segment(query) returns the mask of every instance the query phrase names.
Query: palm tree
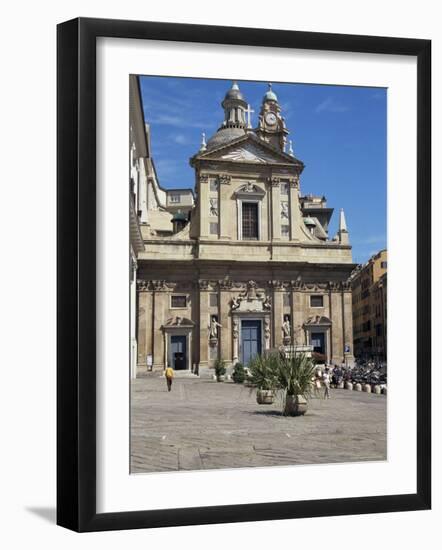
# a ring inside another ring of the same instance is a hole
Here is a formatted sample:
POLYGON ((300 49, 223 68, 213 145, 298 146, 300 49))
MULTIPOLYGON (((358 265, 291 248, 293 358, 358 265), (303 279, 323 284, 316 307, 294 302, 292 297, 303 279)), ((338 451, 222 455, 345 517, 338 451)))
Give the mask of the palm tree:
POLYGON ((278 388, 278 370, 279 354, 275 353, 267 353, 269 354, 257 355, 250 360, 247 366, 249 373, 248 380, 252 385, 257 387, 257 402, 260 404, 273 404, 275 390, 278 388))
POLYGON ((315 365, 313 360, 303 353, 295 354, 290 357, 279 355, 277 376, 278 382, 277 386, 283 395, 283 415, 295 415, 304 414, 307 409, 307 400, 311 397, 313 390, 313 381, 315 369, 315 365))

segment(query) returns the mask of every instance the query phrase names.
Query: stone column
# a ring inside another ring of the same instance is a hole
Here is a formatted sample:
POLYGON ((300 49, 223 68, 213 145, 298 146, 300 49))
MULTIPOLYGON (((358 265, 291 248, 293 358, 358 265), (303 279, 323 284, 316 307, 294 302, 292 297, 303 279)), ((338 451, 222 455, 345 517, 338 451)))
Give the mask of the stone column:
POLYGON ((343 319, 342 312, 342 301, 341 292, 334 289, 330 291, 330 304, 331 320, 332 324, 331 329, 331 359, 332 363, 340 364, 343 359, 343 330, 342 323, 343 319))
POLYGON ((209 178, 207 174, 200 174, 199 179, 199 195, 198 199, 199 203, 200 225, 199 232, 201 238, 208 238, 209 234, 209 178))
POLYGON ((229 301, 230 299, 230 287, 222 282, 219 287, 219 291, 218 298, 219 302, 218 306, 219 316, 219 322, 222 326, 219 332, 220 336, 220 341, 218 344, 220 347, 220 358, 226 362, 226 366, 231 366, 232 362, 231 337, 231 330, 229 313, 230 307, 229 301))
POLYGON ((299 202, 299 176, 296 177, 289 180, 290 198, 290 239, 293 241, 300 241, 302 237, 301 229, 302 217, 299 202))
POLYGON ((201 280, 199 282, 199 372, 208 368, 208 353, 209 331, 208 327, 209 323, 209 286, 207 281, 201 280))
POLYGON ((230 231, 230 227, 232 223, 232 213, 230 210, 232 203, 228 196, 230 191, 231 176, 222 174, 218 178, 218 213, 219 233, 220 239, 227 240, 231 240, 230 231))
POLYGON ((350 346, 350 352, 346 353, 344 351, 344 360, 346 364, 353 367, 354 361, 353 338, 352 302, 352 294, 350 285, 347 283, 343 283, 342 302, 343 328, 343 346, 348 345, 350 346))
POLYGON ((283 293, 284 289, 282 285, 279 281, 273 281, 273 347, 279 347, 283 342, 282 326, 283 320, 283 293))
POLYGON ((271 184, 272 210, 272 240, 281 240, 281 210, 280 187, 280 178, 273 177, 269 179, 271 184))
POLYGON ((163 370, 165 367, 165 355, 164 336, 162 327, 165 321, 165 313, 168 308, 168 299, 169 297, 168 290, 163 281, 154 281, 153 306, 153 370, 163 370))

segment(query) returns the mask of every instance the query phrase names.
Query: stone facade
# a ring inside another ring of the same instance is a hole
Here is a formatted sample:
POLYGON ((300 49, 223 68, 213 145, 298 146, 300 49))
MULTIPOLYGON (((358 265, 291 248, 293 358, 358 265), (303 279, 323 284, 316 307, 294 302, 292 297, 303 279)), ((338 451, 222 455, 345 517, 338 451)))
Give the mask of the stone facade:
POLYGON ((200 149, 189 161, 195 172, 195 203, 179 216, 175 207, 169 226, 157 230, 149 209, 140 215, 148 221, 142 230, 145 248, 138 256, 137 309, 138 369, 145 372, 148 356, 154 370, 162 370, 168 365, 200 374, 209 372, 218 357, 231 365, 246 361, 255 354, 284 345, 311 345, 324 359, 334 363, 353 362, 352 346, 353 336, 351 287, 348 280, 354 267, 345 219, 342 211, 337 235, 329 240, 328 223, 334 210, 326 207, 325 197, 301 196, 300 177, 305 165, 294 157, 291 142, 287 153, 287 130, 276 95, 271 89, 265 94, 257 128, 251 128, 250 110, 237 85, 233 84, 222 104, 225 115, 219 130, 206 142, 204 135, 200 149))

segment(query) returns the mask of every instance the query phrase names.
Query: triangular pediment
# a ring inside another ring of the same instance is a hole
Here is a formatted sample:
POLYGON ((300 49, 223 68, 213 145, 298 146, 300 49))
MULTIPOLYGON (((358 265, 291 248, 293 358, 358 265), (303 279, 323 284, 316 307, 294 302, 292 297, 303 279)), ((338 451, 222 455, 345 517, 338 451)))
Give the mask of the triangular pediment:
POLYGON ((204 160, 247 163, 258 164, 269 164, 302 165, 302 162, 291 156, 276 149, 252 134, 249 134, 214 149, 201 153, 196 156, 199 160, 204 160))

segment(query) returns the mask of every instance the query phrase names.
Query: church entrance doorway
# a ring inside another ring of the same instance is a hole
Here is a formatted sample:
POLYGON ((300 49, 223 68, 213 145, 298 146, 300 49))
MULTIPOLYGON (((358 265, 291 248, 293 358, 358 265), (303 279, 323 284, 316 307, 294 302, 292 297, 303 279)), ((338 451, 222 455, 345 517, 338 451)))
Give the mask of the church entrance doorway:
POLYGON ((170 339, 171 365, 174 370, 185 370, 187 367, 187 359, 186 355, 187 341, 187 337, 184 335, 171 335, 170 339))
POLYGON ((241 320, 241 362, 245 367, 253 357, 261 353, 262 344, 261 339, 261 320, 241 320))

